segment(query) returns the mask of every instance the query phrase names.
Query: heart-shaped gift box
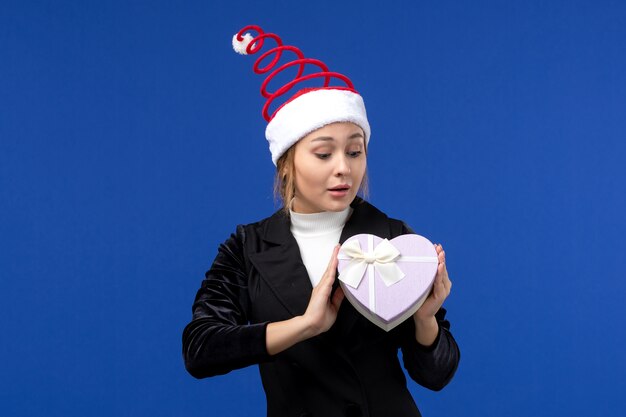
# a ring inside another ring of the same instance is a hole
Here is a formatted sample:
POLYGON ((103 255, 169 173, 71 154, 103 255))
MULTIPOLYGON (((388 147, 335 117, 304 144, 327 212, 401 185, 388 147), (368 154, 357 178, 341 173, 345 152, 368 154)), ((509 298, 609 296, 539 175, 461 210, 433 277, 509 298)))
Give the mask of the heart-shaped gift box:
POLYGON ((338 257, 339 280, 347 299, 365 317, 385 331, 389 331, 411 316, 423 303, 430 293, 437 272, 438 260, 436 251, 433 245, 428 239, 416 234, 401 235, 389 240, 370 234, 358 234, 347 239, 341 247, 338 257))

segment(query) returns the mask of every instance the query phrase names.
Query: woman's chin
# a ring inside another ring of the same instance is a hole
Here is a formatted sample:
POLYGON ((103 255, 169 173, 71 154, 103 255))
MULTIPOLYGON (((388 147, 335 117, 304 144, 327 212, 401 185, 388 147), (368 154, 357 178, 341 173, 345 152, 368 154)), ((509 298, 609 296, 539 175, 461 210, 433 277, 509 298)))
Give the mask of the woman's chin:
POLYGON ((340 200, 336 199, 332 199, 334 200, 329 202, 324 206, 326 206, 325 210, 328 211, 339 212, 344 210, 350 205, 354 198, 355 197, 351 198, 343 198, 340 200))

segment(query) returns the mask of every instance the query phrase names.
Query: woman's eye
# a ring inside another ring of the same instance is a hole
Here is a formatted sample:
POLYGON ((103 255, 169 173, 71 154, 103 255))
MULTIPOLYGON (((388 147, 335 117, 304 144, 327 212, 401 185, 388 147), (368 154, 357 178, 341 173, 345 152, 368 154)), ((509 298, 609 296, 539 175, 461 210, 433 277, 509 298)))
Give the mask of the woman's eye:
MULTIPOLYGON (((346 153, 349 157, 354 158, 355 158, 359 157, 362 153, 362 151, 351 151, 346 153)), ((332 153, 316 153, 315 155, 319 158, 325 160, 323 159, 327 159, 331 157, 332 153)))

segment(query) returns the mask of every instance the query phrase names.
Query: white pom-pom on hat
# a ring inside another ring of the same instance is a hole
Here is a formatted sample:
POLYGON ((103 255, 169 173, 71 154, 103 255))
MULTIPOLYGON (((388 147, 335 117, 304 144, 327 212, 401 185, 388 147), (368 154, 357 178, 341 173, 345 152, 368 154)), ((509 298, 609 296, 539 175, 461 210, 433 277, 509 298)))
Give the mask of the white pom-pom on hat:
POLYGON ((250 33, 246 33, 243 37, 243 41, 239 41, 237 38, 237 34, 236 33, 233 37, 232 43, 234 51, 238 53, 243 55, 247 55, 246 49, 253 39, 253 37, 250 33))

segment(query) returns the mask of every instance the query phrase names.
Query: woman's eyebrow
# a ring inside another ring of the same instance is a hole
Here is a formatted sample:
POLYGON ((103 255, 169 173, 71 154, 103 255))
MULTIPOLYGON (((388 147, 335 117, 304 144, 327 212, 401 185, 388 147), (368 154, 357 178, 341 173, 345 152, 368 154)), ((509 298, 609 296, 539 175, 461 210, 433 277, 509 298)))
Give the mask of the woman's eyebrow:
MULTIPOLYGON (((311 142, 318 141, 333 141, 334 139, 333 137, 327 136, 321 136, 311 140, 311 142)), ((360 133, 355 133, 348 137, 348 139, 364 138, 362 137, 364 136, 360 133)))

